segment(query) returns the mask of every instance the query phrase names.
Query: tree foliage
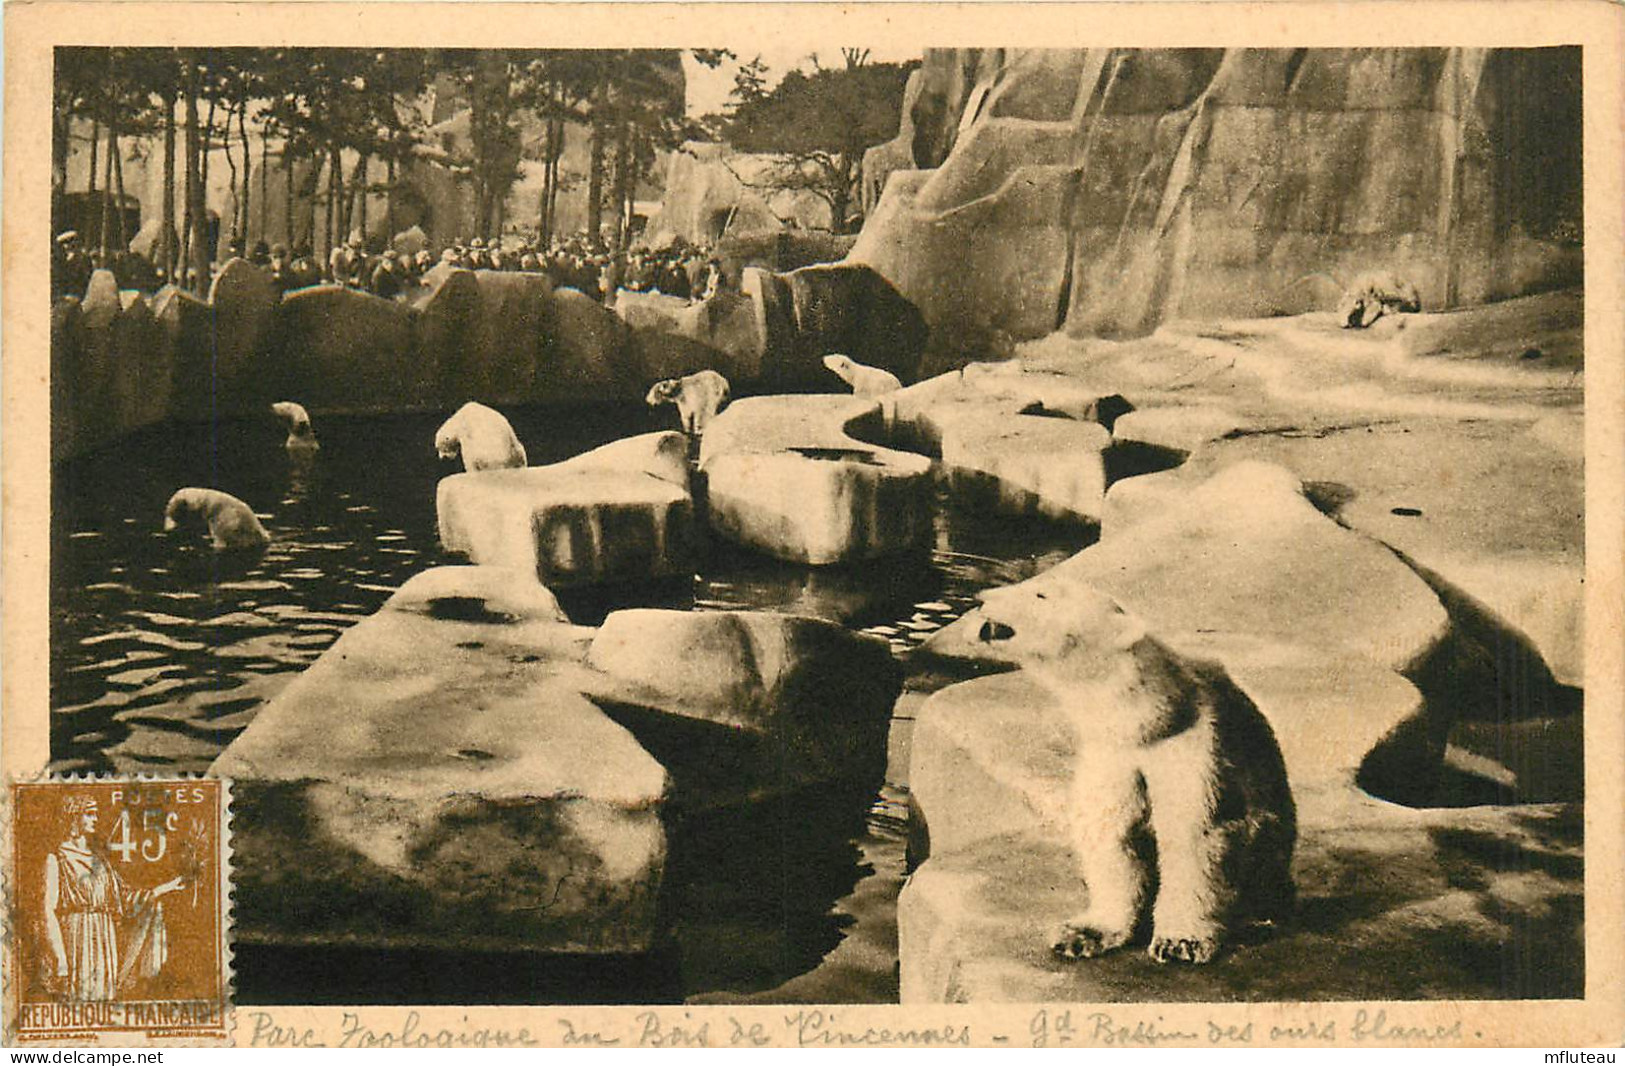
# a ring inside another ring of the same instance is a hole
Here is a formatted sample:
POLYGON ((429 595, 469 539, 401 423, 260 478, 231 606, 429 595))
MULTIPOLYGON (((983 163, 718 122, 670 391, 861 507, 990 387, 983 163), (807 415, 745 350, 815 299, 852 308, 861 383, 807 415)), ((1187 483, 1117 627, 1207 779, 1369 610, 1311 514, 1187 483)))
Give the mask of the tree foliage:
POLYGON ((836 230, 844 230, 850 221, 854 191, 864 151, 896 135, 906 79, 916 64, 870 63, 867 49, 843 48, 841 67, 816 66, 809 72, 792 70, 770 91, 763 91, 765 69, 758 60, 740 70, 728 113, 720 125, 720 134, 735 150, 781 156, 769 179, 774 188, 807 190, 828 202, 836 230))

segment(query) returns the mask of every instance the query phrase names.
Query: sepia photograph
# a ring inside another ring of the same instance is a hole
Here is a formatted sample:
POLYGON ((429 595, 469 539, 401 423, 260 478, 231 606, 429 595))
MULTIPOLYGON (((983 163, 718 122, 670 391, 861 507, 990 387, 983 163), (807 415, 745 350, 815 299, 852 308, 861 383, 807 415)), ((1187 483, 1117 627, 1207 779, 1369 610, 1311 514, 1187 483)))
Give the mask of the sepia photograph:
MULTIPOLYGON (((333 42, 56 36, 36 96, 50 123, 23 170, 42 209, 23 248, 7 211, 7 311, 37 320, 39 502, 37 644, 18 644, 17 558, 8 558, 7 658, 37 657, 41 764, 8 763, 11 797, 7 1036, 36 1041, 197 1033, 241 1043, 286 1042, 279 1009, 676 1007, 624 1028, 624 1043, 688 1043, 711 1008, 775 1007, 775 1042, 1175 1045, 1213 1041, 1191 1016, 1115 1006, 1302 1004, 1256 1041, 1457 1045, 1489 1041, 1471 1003, 1585 1001, 1597 992, 1597 915, 1617 934, 1618 866, 1619 812, 1595 815, 1596 678, 1588 663, 1588 409, 1588 44, 1090 46, 964 45, 873 17, 818 34, 665 33, 674 47, 557 45, 520 10, 508 47, 364 30, 333 42), (957 1034, 949 1008, 1051 1003, 1019 1028, 957 1034), (837 1030, 836 1007, 892 1007, 886 1041, 837 1030)), ((596 1042, 550 1014, 542 1043, 596 1042)), ((7 729, 29 712, 7 686, 7 729)))

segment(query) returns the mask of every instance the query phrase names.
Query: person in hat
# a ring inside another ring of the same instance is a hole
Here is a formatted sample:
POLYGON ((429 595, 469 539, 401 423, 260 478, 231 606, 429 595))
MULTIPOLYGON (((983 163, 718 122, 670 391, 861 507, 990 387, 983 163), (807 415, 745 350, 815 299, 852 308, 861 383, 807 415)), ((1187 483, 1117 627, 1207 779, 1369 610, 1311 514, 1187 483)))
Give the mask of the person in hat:
POLYGON ((392 300, 401 297, 404 292, 404 277, 398 270, 394 257, 390 255, 382 255, 372 269, 367 288, 375 295, 392 300))
POLYGON ((286 245, 278 243, 270 247, 267 265, 273 285, 277 288, 279 295, 293 287, 293 279, 289 251, 286 245))
POLYGON ((75 230, 68 230, 57 236, 52 249, 52 287, 53 299, 66 295, 82 297, 89 284, 94 265, 81 246, 79 233, 75 230))

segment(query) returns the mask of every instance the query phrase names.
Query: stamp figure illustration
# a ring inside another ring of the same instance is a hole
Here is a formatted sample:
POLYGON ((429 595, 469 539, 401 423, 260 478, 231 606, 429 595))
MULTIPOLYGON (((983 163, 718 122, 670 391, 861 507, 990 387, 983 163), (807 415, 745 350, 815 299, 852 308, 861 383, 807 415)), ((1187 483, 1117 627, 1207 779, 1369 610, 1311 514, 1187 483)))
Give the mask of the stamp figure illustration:
POLYGON ((18 1040, 95 1039, 104 1035, 224 1039, 229 988, 227 880, 224 876, 226 786, 219 780, 89 779, 12 784, 10 809, 11 859, 10 927, 13 933, 7 1026, 18 1040))

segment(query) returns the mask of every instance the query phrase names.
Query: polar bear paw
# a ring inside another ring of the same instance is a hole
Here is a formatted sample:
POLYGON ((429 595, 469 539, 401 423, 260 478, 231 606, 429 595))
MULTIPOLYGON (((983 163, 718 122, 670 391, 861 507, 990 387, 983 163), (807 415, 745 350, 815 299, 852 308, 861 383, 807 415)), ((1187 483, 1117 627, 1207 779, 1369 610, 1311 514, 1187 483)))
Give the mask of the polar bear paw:
POLYGON ((1156 963, 1163 964, 1174 962, 1201 965, 1212 961, 1219 952, 1220 944, 1217 935, 1197 936, 1159 936, 1154 936, 1147 953, 1156 963))
POLYGON ((1082 920, 1063 923, 1051 938, 1051 949, 1055 955, 1065 959, 1093 958, 1122 946, 1130 939, 1127 931, 1108 931, 1082 920))

